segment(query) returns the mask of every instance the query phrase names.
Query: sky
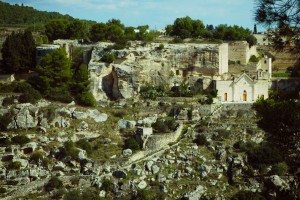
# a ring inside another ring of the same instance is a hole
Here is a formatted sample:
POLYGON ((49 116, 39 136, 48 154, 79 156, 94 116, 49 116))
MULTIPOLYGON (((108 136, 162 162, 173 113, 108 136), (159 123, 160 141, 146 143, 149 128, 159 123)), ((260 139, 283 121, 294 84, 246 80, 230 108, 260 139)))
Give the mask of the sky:
POLYGON ((106 22, 112 18, 121 20, 121 22, 127 26, 149 25, 151 29, 160 29, 164 28, 169 24, 173 24, 176 18, 181 18, 189 15, 193 19, 198 19, 202 20, 204 24, 211 24, 215 26, 222 24, 243 26, 245 28, 252 30, 255 22, 254 19, 255 0, 1 0, 11 4, 22 4, 33 7, 38 10, 47 11, 54 11, 63 14, 67 14, 75 18, 91 20, 99 22, 106 22))

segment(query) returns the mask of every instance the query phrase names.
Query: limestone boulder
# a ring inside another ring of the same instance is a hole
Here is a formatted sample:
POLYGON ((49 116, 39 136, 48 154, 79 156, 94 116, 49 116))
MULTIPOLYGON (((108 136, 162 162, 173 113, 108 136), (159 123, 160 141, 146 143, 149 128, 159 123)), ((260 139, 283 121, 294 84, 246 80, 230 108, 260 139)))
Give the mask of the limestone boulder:
POLYGON ((141 189, 145 189, 147 186, 146 180, 145 182, 144 180, 142 181, 138 184, 138 188, 141 189))
POLYGON ((132 150, 130 149, 124 149, 123 151, 123 155, 127 157, 132 155, 132 150))
POLYGON ((98 122, 102 122, 106 121, 108 117, 107 114, 103 113, 101 113, 97 110, 95 109, 93 110, 88 110, 87 113, 90 118, 94 119, 94 121, 98 123, 98 122))
POLYGON ((134 121, 132 121, 121 119, 118 121, 118 126, 121 128, 125 129, 126 128, 134 128, 136 124, 136 122, 134 121))
POLYGON ((87 119, 88 118, 88 114, 85 112, 78 111, 74 111, 72 114, 72 117, 75 119, 87 119))
POLYGON ((8 124, 7 129, 11 130, 16 129, 20 129, 22 130, 36 127, 38 123, 37 119, 38 108, 35 107, 31 104, 28 103, 24 104, 18 104, 15 109, 14 108, 12 115, 13 115, 12 119, 14 119, 8 124))
POLYGON ((198 186, 197 186, 196 190, 195 190, 192 192, 186 193, 184 194, 182 199, 187 200, 196 200, 200 199, 202 195, 206 192, 207 189, 204 187, 200 185, 198 186))

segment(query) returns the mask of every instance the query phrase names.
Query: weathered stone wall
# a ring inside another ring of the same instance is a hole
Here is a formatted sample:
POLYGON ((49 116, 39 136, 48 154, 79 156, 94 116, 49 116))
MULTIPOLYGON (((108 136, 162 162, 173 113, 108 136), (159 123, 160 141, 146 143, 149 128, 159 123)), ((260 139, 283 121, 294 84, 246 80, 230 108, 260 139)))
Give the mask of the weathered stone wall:
POLYGON ((234 42, 229 44, 228 53, 228 59, 232 61, 240 61, 240 64, 244 65, 248 64, 251 55, 253 55, 257 56, 256 46, 251 46, 253 47, 249 48, 249 44, 245 41, 237 41, 239 42, 234 42))
POLYGON ((158 150, 164 147, 164 146, 170 144, 168 143, 176 142, 176 141, 179 137, 182 131, 183 125, 181 124, 177 129, 175 132, 171 133, 166 133, 158 135, 153 135, 148 137, 145 147, 145 149, 149 150, 153 150, 157 149, 158 150))

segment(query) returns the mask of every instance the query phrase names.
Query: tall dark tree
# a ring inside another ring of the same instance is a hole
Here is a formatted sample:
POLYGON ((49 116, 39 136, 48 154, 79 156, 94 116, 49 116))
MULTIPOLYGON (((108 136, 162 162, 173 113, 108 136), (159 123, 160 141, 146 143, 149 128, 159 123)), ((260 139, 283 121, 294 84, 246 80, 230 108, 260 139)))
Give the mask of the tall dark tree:
POLYGON ((31 82, 35 87, 47 97, 51 99, 68 102, 71 98, 70 89, 72 82, 72 77, 73 73, 71 69, 72 63, 67 57, 67 55, 64 49, 60 48, 49 53, 42 57, 40 61, 40 65, 35 68, 39 75, 40 76, 32 78, 31 82))
POLYGON ((288 155, 295 153, 297 148, 300 143, 300 103, 293 100, 277 99, 268 99, 266 100, 260 99, 252 106, 256 111, 259 118, 259 126, 266 131, 268 140, 274 144, 278 147, 284 152, 288 155))
POLYGON ((257 0, 256 3, 257 4, 255 12, 255 20, 260 24, 270 28, 269 33, 269 40, 273 41, 274 47, 278 50, 282 50, 287 46, 290 50, 300 52, 300 42, 299 38, 300 34, 300 15, 299 17, 300 9, 300 0, 257 0))
POLYGON ((3 59, 2 60, 1 71, 5 73, 19 73, 28 72, 28 70, 30 70, 34 69, 35 65, 35 43, 32 34, 29 30, 25 30, 27 31, 17 33, 13 32, 10 36, 8 36, 3 44, 2 51, 1 49, 3 59))

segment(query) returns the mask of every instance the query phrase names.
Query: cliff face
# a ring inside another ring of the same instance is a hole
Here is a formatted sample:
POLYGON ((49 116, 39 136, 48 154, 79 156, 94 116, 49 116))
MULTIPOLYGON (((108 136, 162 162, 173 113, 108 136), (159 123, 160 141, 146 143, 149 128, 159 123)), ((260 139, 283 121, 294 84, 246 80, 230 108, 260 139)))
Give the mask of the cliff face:
POLYGON ((126 98, 130 98, 139 91, 139 87, 144 83, 148 83, 157 85, 162 84, 168 84, 171 86, 176 82, 180 82, 185 78, 191 75, 195 76, 199 76, 199 74, 207 74, 211 75, 218 74, 219 69, 224 62, 220 60, 220 45, 212 44, 165 44, 164 48, 159 49, 159 43, 147 44, 146 46, 136 43, 132 44, 130 48, 119 50, 110 50, 110 53, 115 54, 116 59, 112 64, 105 63, 101 61, 102 56, 107 52, 105 48, 110 44, 106 43, 101 43, 98 47, 94 48, 89 66, 92 81, 91 90, 97 101, 98 100, 102 100, 126 98))

